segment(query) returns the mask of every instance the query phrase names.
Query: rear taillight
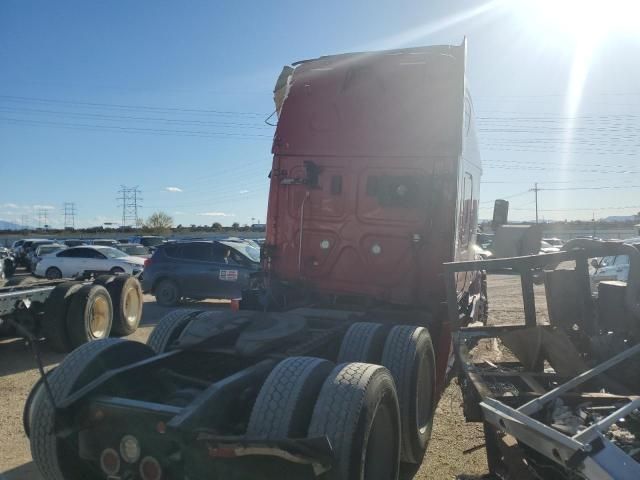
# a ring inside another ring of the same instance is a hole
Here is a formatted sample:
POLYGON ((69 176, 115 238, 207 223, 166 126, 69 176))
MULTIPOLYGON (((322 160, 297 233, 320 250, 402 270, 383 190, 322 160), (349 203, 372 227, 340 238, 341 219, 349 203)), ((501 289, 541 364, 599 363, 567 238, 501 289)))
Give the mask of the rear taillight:
POLYGON ((139 473, 143 480, 161 480, 162 476, 162 469, 160 464, 154 457, 146 456, 141 462, 139 468, 139 473))
POLYGON ((230 304, 230 308, 231 310, 236 312, 240 310, 240 303, 241 299, 231 299, 230 304))
POLYGON ((144 266, 145 268, 149 266, 152 262, 152 258, 146 258, 144 262, 144 266))
POLYGON ((100 457, 100 465, 103 472, 109 476, 113 476, 117 474, 120 468, 120 458, 118 454, 115 450, 111 448, 106 448, 102 453, 100 457))

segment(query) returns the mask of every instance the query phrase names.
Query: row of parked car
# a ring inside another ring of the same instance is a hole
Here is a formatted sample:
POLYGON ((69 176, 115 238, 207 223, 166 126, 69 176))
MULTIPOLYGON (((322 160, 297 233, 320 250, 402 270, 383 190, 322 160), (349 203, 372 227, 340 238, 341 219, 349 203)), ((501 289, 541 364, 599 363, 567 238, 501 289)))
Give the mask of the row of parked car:
POLYGON ((120 240, 110 239, 48 239, 38 238, 24 239, 14 242, 12 249, 14 253, 16 263, 25 267, 28 271, 35 272, 37 264, 41 261, 44 256, 72 247, 97 247, 101 246, 115 248, 130 256, 143 257, 148 257, 156 246, 161 244, 166 240, 162 237, 156 236, 138 236, 120 240))
POLYGON ((88 273, 130 274, 137 277, 141 281, 144 292, 154 294, 159 304, 168 306, 177 304, 182 299, 202 299, 213 298, 228 299, 239 298, 243 289, 248 287, 253 275, 260 270, 260 246, 256 241, 237 238, 229 238, 221 240, 192 240, 168 241, 155 236, 151 245, 151 237, 146 237, 147 246, 141 242, 121 243, 114 240, 94 240, 77 245, 75 240, 56 241, 41 239, 26 239, 14 243, 14 253, 17 259, 37 276, 49 279, 71 278, 88 273))

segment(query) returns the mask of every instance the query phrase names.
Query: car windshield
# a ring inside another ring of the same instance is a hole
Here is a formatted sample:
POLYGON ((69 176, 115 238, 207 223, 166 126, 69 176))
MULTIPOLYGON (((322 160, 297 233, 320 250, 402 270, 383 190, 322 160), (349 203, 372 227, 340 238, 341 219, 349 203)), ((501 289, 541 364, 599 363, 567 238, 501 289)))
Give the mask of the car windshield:
POLYGON ((602 259, 600 263, 600 267, 605 267, 612 266, 614 263, 616 257, 612 256, 607 256, 602 259))
POLYGON ((129 255, 144 255, 149 253, 146 247, 145 247, 141 245, 132 245, 129 244, 125 245, 120 245, 118 248, 129 255))
POLYGON ((154 247, 164 243, 164 239, 160 237, 145 237, 140 240, 140 244, 144 246, 150 247, 154 247))
POLYGON ((234 242, 225 242, 224 245, 232 248, 254 263, 260 263, 260 249, 251 244, 246 243, 234 242))
POLYGON ((108 247, 106 248, 100 248, 98 251, 103 254, 109 258, 121 258, 127 256, 127 253, 124 252, 115 248, 108 247))
POLYGON ((58 245, 54 245, 56 246, 43 246, 38 249, 40 255, 45 255, 56 251, 61 249, 62 247, 58 245))

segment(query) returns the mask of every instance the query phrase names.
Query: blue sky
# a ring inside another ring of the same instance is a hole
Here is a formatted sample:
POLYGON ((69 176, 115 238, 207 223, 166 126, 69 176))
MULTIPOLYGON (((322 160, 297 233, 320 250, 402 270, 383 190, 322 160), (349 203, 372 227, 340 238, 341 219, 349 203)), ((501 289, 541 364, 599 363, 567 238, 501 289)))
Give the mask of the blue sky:
MULTIPOLYGON (((482 156, 485 164, 481 216, 488 217, 495 197, 510 198, 513 219, 533 219, 533 182, 539 182, 541 216, 552 220, 627 215, 640 211, 640 163, 638 159, 640 114, 640 36, 619 16, 601 15, 589 0, 591 17, 567 20, 572 11, 553 15, 532 5, 533 0, 494 2, 467 0, 429 1, 220 2, 208 1, 58 1, 3 0, 0 4, 0 162, 3 174, 0 195, 0 219, 37 224, 38 213, 46 209, 50 225, 62 225, 62 203, 74 201, 78 213, 77 224, 84 226, 120 220, 117 198, 120 185, 137 186, 142 190, 143 217, 159 209, 171 213, 177 225, 265 221, 272 130, 263 121, 273 110, 271 89, 282 66, 297 60, 348 51, 446 43, 459 44, 466 35, 469 43, 468 75, 479 123, 482 156), (595 26, 600 35, 584 35, 595 26)), ((623 7, 629 0, 611 0, 623 7)))

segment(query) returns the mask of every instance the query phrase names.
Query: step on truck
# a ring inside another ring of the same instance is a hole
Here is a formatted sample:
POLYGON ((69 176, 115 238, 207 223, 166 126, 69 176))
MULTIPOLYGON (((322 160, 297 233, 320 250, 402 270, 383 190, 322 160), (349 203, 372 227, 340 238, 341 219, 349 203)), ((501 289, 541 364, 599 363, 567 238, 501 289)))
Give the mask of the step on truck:
MULTIPOLYGON (((473 110, 465 78, 466 44, 328 56, 296 63, 282 71, 274 92, 278 122, 273 141, 268 214, 260 287, 244 293, 236 311, 174 310, 157 324, 146 344, 115 339, 89 343, 72 352, 34 393, 26 406, 33 458, 45 480, 116 479, 339 479, 394 480, 401 469, 415 469, 422 462, 430 436, 434 409, 449 374, 451 343, 442 262, 473 259, 481 168, 475 137, 473 110)), ((459 309, 480 318, 485 300, 482 274, 472 271, 456 277, 459 309)))
POLYGON ((89 272, 83 273, 73 279, 47 280, 29 276, 15 276, 0 285, 0 337, 22 337, 33 345, 37 340, 44 339, 48 347, 57 352, 66 353, 88 342, 105 338, 111 335, 123 336, 131 334, 137 329, 142 315, 143 297, 139 281, 134 277, 127 275, 101 275, 95 276, 89 272))

